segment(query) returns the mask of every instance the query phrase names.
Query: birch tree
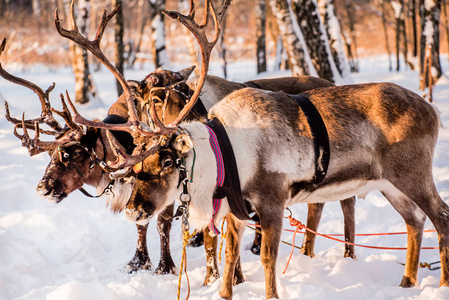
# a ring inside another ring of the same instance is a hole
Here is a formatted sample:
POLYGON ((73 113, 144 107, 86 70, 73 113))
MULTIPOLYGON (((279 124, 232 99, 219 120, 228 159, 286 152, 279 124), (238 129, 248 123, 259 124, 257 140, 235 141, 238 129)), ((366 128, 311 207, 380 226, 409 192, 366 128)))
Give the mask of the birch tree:
POLYGON ((335 12, 335 7, 334 0, 318 0, 318 7, 321 17, 328 39, 328 41, 333 59, 338 70, 340 75, 344 77, 348 76, 350 72, 349 70, 347 58, 344 49, 343 42, 341 36, 341 29, 340 24, 335 12))
POLYGON ((379 2, 381 9, 382 24, 384 35, 385 41, 385 45, 388 57, 389 65, 389 71, 392 71, 391 50, 388 34, 387 19, 387 14, 386 16, 387 11, 385 5, 385 0, 379 0, 379 2))
POLYGON ((441 6, 441 0, 420 0, 419 4, 419 8, 421 20, 420 58, 420 84, 421 90, 433 84, 441 77, 442 73, 439 54, 439 26, 441 6), (425 54, 427 48, 430 48, 430 64, 429 68, 426 68, 425 63, 425 54), (430 77, 432 81, 428 81, 430 77), (429 75, 429 69, 431 72, 429 75))
POLYGON ((408 7, 409 15, 411 20, 411 24, 413 37, 413 57, 417 57, 418 55, 418 47, 417 43, 418 43, 417 23, 416 4, 416 0, 408 0, 408 7))
MULTIPOLYGON (((69 47, 72 58, 72 67, 75 78, 75 102, 82 103, 87 103, 92 99, 96 98, 96 91, 89 68, 88 55, 87 50, 69 40, 69 47)), ((80 32, 83 36, 87 36, 87 32, 89 27, 90 1, 88 0, 79 0, 75 14, 77 24, 80 32)), ((70 0, 62 0, 58 3, 63 7, 63 19, 68 20, 67 14, 70 9, 70 0)), ((72 24, 68 24, 69 29, 72 24)))
POLYGON ((348 33, 343 32, 343 36, 346 46, 348 58, 349 63, 351 72, 358 72, 359 68, 359 65, 357 53, 357 39, 355 29, 355 7, 354 0, 344 0, 344 5, 346 9, 348 26, 348 33))
POLYGON ((290 66, 293 76, 307 75, 311 75, 316 73, 307 52, 303 36, 300 30, 294 28, 296 20, 294 22, 287 0, 269 0, 270 5, 277 22, 284 47, 288 54, 290 66))
POLYGON ((267 71, 266 52, 266 0, 256 0, 255 12, 256 16, 256 41, 257 73, 261 73, 267 71))
POLYGON ((153 61, 155 65, 155 68, 169 68, 169 62, 168 55, 166 50, 165 31, 165 16, 162 12, 162 9, 165 9, 166 0, 147 0, 150 5, 150 15, 152 36, 152 47, 153 61))
MULTIPOLYGON (((115 39, 114 48, 115 65, 117 70, 122 74, 124 74, 124 45, 123 40, 124 28, 123 7, 116 13, 115 18, 114 35, 115 39)), ((116 86, 118 95, 121 95, 123 93, 123 89, 119 81, 116 79, 116 86)), ((112 0, 111 4, 113 8, 117 7, 118 5, 122 5, 122 0, 112 0)))
MULTIPOLYGON (((199 66, 200 64, 199 52, 198 52, 195 39, 192 33, 184 26, 182 26, 184 41, 185 44, 188 50, 191 61, 193 65, 199 66)), ((180 0, 180 11, 187 12, 188 12, 190 6, 188 0, 180 0)), ((196 75, 199 75, 199 68, 197 67, 194 71, 196 75)))

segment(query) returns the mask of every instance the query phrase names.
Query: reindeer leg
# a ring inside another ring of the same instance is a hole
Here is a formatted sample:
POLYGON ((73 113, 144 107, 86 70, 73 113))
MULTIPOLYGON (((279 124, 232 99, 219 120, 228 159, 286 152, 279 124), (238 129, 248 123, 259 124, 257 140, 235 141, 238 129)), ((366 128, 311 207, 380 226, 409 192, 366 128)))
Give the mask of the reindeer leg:
POLYGON ((393 206, 401 215, 406 223, 407 233, 407 248, 406 259, 403 277, 400 284, 401 287, 412 287, 417 285, 418 279, 417 279, 419 264, 419 258, 423 232, 423 229, 426 216, 420 208, 405 195, 394 187, 387 190, 383 190, 381 191, 393 206))
POLYGON ((150 258, 148 254, 147 246, 146 237, 148 226, 148 224, 144 225, 140 225, 136 224, 137 229, 138 233, 138 237, 135 255, 131 260, 125 267, 129 273, 135 272, 139 270, 151 270, 152 264, 150 258))
POLYGON ((202 232, 206 254, 207 266, 206 277, 203 286, 209 286, 219 278, 219 274, 217 260, 217 243, 218 239, 217 236, 211 237, 209 233, 209 229, 206 227, 202 232))
MULTIPOLYGON (((307 227, 315 231, 317 231, 322 212, 325 203, 308 203, 307 227)), ((301 253, 308 256, 312 258, 314 257, 314 248, 316 236, 315 234, 308 231, 306 231, 301 249, 301 253)))
MULTIPOLYGON (((440 286, 449 286, 449 207, 440 197, 433 183, 430 185, 432 190, 429 192, 427 196, 417 197, 418 201, 415 201, 417 204, 429 218, 437 230, 439 243, 441 266, 441 273, 440 286)), ((405 274, 401 287, 404 281, 408 283, 407 279, 405 274)))
MULTIPOLYGON (((344 220, 344 229, 345 241, 352 243, 356 242, 355 241, 355 205, 356 197, 351 197, 344 200, 340 201, 340 204, 343 212, 344 220)), ((349 257, 356 260, 356 257, 354 249, 354 245, 345 244, 345 250, 344 257, 349 257)))
POLYGON ((276 284, 276 262, 282 229, 283 207, 269 207, 270 209, 266 211, 259 211, 258 210, 261 222, 262 239, 261 256, 260 254, 261 261, 264 267, 265 278, 266 298, 268 299, 275 298, 279 298, 278 296, 276 284))
POLYGON ((445 286, 449 287, 449 206, 441 199, 436 190, 433 186, 434 191, 432 204, 424 208, 426 213, 429 217, 436 229, 438 233, 441 267, 441 273, 440 286, 445 286))
MULTIPOLYGON (((236 268, 237 263, 240 257, 240 246, 241 240, 245 227, 246 223, 239 220, 234 216, 228 213, 227 218, 226 247, 225 254, 225 264, 223 277, 223 281, 220 292, 220 297, 227 299, 232 299, 232 287, 234 282, 234 276, 236 268)), ((241 267, 240 270, 241 273, 241 267)))
POLYGON ((155 271, 156 274, 176 274, 176 267, 172 259, 170 249, 170 232, 172 221, 170 218, 173 215, 174 205, 174 204, 168 206, 164 211, 159 214, 157 222, 157 230, 160 236, 161 252, 159 264, 155 271))

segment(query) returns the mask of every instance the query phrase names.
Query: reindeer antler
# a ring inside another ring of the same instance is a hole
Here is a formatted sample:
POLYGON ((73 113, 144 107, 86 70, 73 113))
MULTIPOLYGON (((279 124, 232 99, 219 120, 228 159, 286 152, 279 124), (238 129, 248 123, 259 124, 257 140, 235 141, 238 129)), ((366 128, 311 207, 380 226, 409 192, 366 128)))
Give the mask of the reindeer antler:
POLYGON ((198 99, 206 78, 209 66, 211 51, 219 39, 221 28, 220 24, 231 1, 232 0, 225 0, 217 18, 214 8, 210 0, 205 0, 205 6, 203 20, 201 24, 197 24, 194 20, 195 13, 194 2, 193 0, 189 0, 190 7, 188 16, 180 14, 179 12, 163 10, 163 13, 170 17, 179 21, 194 34, 200 46, 202 62, 200 76, 195 90, 189 102, 181 111, 177 118, 172 123, 169 127, 176 127, 183 120, 193 107, 198 99), (214 21, 215 33, 212 41, 209 41, 206 34, 206 27, 208 22, 209 10, 214 21))
POLYGON ((162 134, 159 132, 152 132, 150 128, 144 123, 138 120, 137 113, 133 100, 133 96, 130 87, 124 77, 107 58, 100 49, 100 43, 107 25, 121 7, 120 4, 108 14, 106 9, 104 11, 101 22, 99 26, 94 40, 89 40, 81 35, 77 26, 75 18, 74 7, 75 0, 71 0, 70 10, 72 29, 68 31, 61 26, 57 8, 55 11, 55 26, 60 35, 71 40, 89 51, 109 69, 120 83, 124 91, 125 96, 127 100, 129 119, 127 123, 123 124, 108 124, 101 122, 96 122, 88 120, 82 117, 68 98, 69 103, 74 113, 73 119, 77 123, 92 127, 103 128, 113 130, 120 130, 132 133, 136 131, 142 134, 162 134))
MULTIPOLYGON (((64 131, 60 124, 56 120, 53 115, 51 109, 51 105, 49 99, 49 95, 55 86, 54 82, 45 92, 39 87, 33 83, 24 79, 15 76, 11 74, 4 70, 0 62, 0 76, 7 80, 11 82, 28 88, 35 92, 38 96, 41 104, 41 117, 34 119, 22 121, 11 117, 9 113, 9 107, 5 101, 6 111, 6 116, 7 120, 15 125, 21 124, 20 125, 24 124, 30 129, 34 129, 34 122, 45 123, 52 128, 53 128, 54 132, 47 131, 46 133, 54 135, 60 134, 64 131)), ((0 58, 6 46, 6 39, 4 38, 0 46, 0 58)))
POLYGON ((191 99, 187 105, 183 108, 178 116, 173 123, 167 126, 162 123, 157 115, 154 102, 151 103, 150 114, 156 128, 152 129, 146 124, 138 119, 130 87, 122 75, 105 56, 100 49, 100 42, 108 22, 116 13, 121 6, 117 6, 109 15, 105 9, 105 11, 97 32, 95 39, 91 41, 82 36, 77 27, 74 15, 74 0, 72 0, 70 9, 71 15, 72 28, 70 31, 61 27, 61 22, 56 9, 55 14, 55 24, 60 35, 69 39, 88 50, 102 62, 115 76, 122 86, 127 100, 129 113, 130 118, 127 123, 121 124, 109 124, 101 122, 96 122, 88 120, 81 116, 69 98, 67 99, 74 113, 74 122, 88 126, 113 130, 119 130, 131 133, 137 132, 142 135, 147 136, 157 136, 172 133, 177 130, 177 126, 193 107, 197 100, 205 80, 209 64, 210 53, 219 38, 220 28, 220 23, 231 0, 226 0, 219 14, 219 19, 217 16, 210 0, 206 0, 203 23, 199 24, 195 23, 193 19, 194 15, 194 5, 193 0, 190 0, 190 4, 189 17, 172 11, 168 12, 164 11, 168 16, 178 20, 183 24, 194 34, 197 39, 201 49, 202 61, 201 73, 198 83, 191 99), (209 12, 210 11, 215 23, 215 34, 213 40, 209 42, 206 35, 206 28, 209 12))
MULTIPOLYGON (((14 130, 14 135, 22 141, 22 145, 28 149, 30 155, 32 156, 42 152, 54 149, 58 146, 71 141, 75 141, 80 139, 82 135, 82 128, 71 120, 72 119, 62 96, 61 99, 64 111, 60 112, 51 107, 49 95, 55 86, 54 82, 45 92, 35 84, 31 82, 13 75, 4 70, 0 62, 0 76, 9 81, 15 84, 19 84, 32 90, 37 94, 41 103, 41 116, 35 119, 25 120, 25 113, 23 113, 21 120, 11 117, 8 103, 5 102, 6 115, 5 116, 8 121, 15 125, 14 130), (40 141, 40 133, 57 136, 55 141, 40 141), (52 114, 55 113, 63 117, 69 127, 61 126, 52 114), (39 124, 46 124, 54 130, 47 130, 41 129, 39 124), (35 136, 32 140, 28 133, 28 129, 35 130, 35 136), (20 135, 18 132, 18 128, 22 128, 24 134, 20 135)), ((0 57, 5 48, 6 39, 3 39, 0 48, 0 57)))

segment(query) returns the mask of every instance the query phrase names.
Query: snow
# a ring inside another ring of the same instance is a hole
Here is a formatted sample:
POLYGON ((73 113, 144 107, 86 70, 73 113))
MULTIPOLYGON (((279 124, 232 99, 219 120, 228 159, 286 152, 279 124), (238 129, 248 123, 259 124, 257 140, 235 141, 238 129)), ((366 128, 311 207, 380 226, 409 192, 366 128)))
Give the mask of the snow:
MULTIPOLYGON (((127 221, 123 214, 115 215, 108 211, 104 200, 87 198, 77 191, 56 205, 39 198, 34 190, 49 160, 45 153, 31 158, 12 132, 12 125, 0 118, 0 299, 60 299, 81 300, 100 299, 107 300, 130 299, 175 299, 177 292, 178 277, 174 275, 154 275, 150 270, 129 274, 122 268, 133 257, 137 236, 135 226, 127 221)), ((408 289, 397 287, 402 277, 405 251, 379 250, 356 248, 357 261, 343 257, 344 245, 318 236, 315 251, 316 257, 312 259, 301 254, 296 249, 286 274, 282 274, 291 250, 289 246, 281 244, 277 265, 277 282, 280 299, 331 299, 335 300, 358 299, 449 299, 449 287, 439 288, 440 270, 419 269, 419 286, 408 289)), ((405 231, 404 222, 387 201, 378 193, 371 193, 363 200, 358 200, 356 206, 356 233, 366 233, 405 231)), ((434 176, 437 187, 443 200, 449 202, 449 79, 444 76, 434 89, 434 101, 441 113, 445 129, 441 129, 434 159, 434 176)), ((248 229, 245 233, 241 250, 242 266, 246 281, 234 288, 234 300, 264 299, 265 295, 263 268, 258 257, 249 251, 254 232, 248 229)), ((388 81, 397 83, 418 93, 418 73, 412 71, 388 73, 388 61, 386 56, 365 58, 361 63, 361 73, 353 74, 351 80, 357 83, 388 81)), ((220 279, 208 287, 202 287, 206 269, 206 260, 203 248, 187 248, 187 267, 191 289, 190 299, 219 299, 220 279)), ((0 79, 1 96, 9 102, 13 116, 19 117, 24 110, 27 117, 38 117, 40 106, 33 92, 0 79)), ((50 72, 37 68, 25 73, 12 72, 34 82, 45 89, 55 80, 57 84, 51 98, 55 107, 60 110, 59 94, 66 89, 73 95, 73 76, 67 69, 50 72)), ((114 77, 104 70, 93 74, 103 104, 87 105, 79 108, 88 118, 99 118, 106 115, 107 108, 116 98, 114 77)), ((319 231, 325 233, 343 233, 343 219, 339 203, 327 203, 325 207, 319 231)), ((406 236, 368 236, 355 239, 358 244, 398 247, 406 247, 406 236)), ((240 62, 229 65, 230 79, 244 81, 255 77, 255 62, 240 62)), ((154 270, 159 258, 159 237, 153 220, 148 231, 148 247, 154 270)), ((173 221, 171 247, 174 260, 179 268, 182 247, 180 221, 173 221)), ((439 260, 438 250, 422 250, 420 261, 429 263, 439 260)), ((306 205, 297 205, 291 208, 295 218, 304 222, 307 210, 306 205)), ((434 247, 438 245, 436 233, 425 233, 422 246, 434 247)), ((128 70, 127 79, 142 79, 148 71, 128 70)), ((217 64, 211 66, 211 74, 221 75, 221 66, 217 64)), ((182 299, 187 293, 186 280, 183 276, 181 292, 182 299)), ((288 76, 288 73, 268 72, 262 76, 288 76)), ((286 231, 281 239, 291 243, 292 235, 286 231)), ((448 69, 447 60, 442 58, 444 71, 448 69)), ((434 229, 428 220, 424 229, 434 229)), ((300 245, 301 238, 298 234, 295 244, 300 245)), ((286 221, 283 227, 290 228, 286 221)), ((223 264, 219 270, 223 274, 223 264)))

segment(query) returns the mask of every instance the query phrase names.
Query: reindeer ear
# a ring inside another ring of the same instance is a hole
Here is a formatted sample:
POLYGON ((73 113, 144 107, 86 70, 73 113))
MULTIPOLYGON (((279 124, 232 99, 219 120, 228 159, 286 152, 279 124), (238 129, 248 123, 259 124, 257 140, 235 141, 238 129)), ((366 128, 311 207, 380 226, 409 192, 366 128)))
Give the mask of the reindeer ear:
POLYGON ((158 76, 155 74, 151 74, 145 78, 145 82, 147 86, 152 86, 150 87, 157 86, 159 84, 160 80, 159 76, 158 76))
POLYGON ((193 149, 193 144, 192 140, 190 136, 186 134, 182 134, 182 135, 177 136, 173 143, 173 148, 182 154, 186 154, 187 153, 192 149, 193 149))
POLYGON ((195 65, 194 65, 190 67, 179 71, 177 72, 182 78, 182 80, 187 80, 188 78, 191 74, 195 68, 195 65))

